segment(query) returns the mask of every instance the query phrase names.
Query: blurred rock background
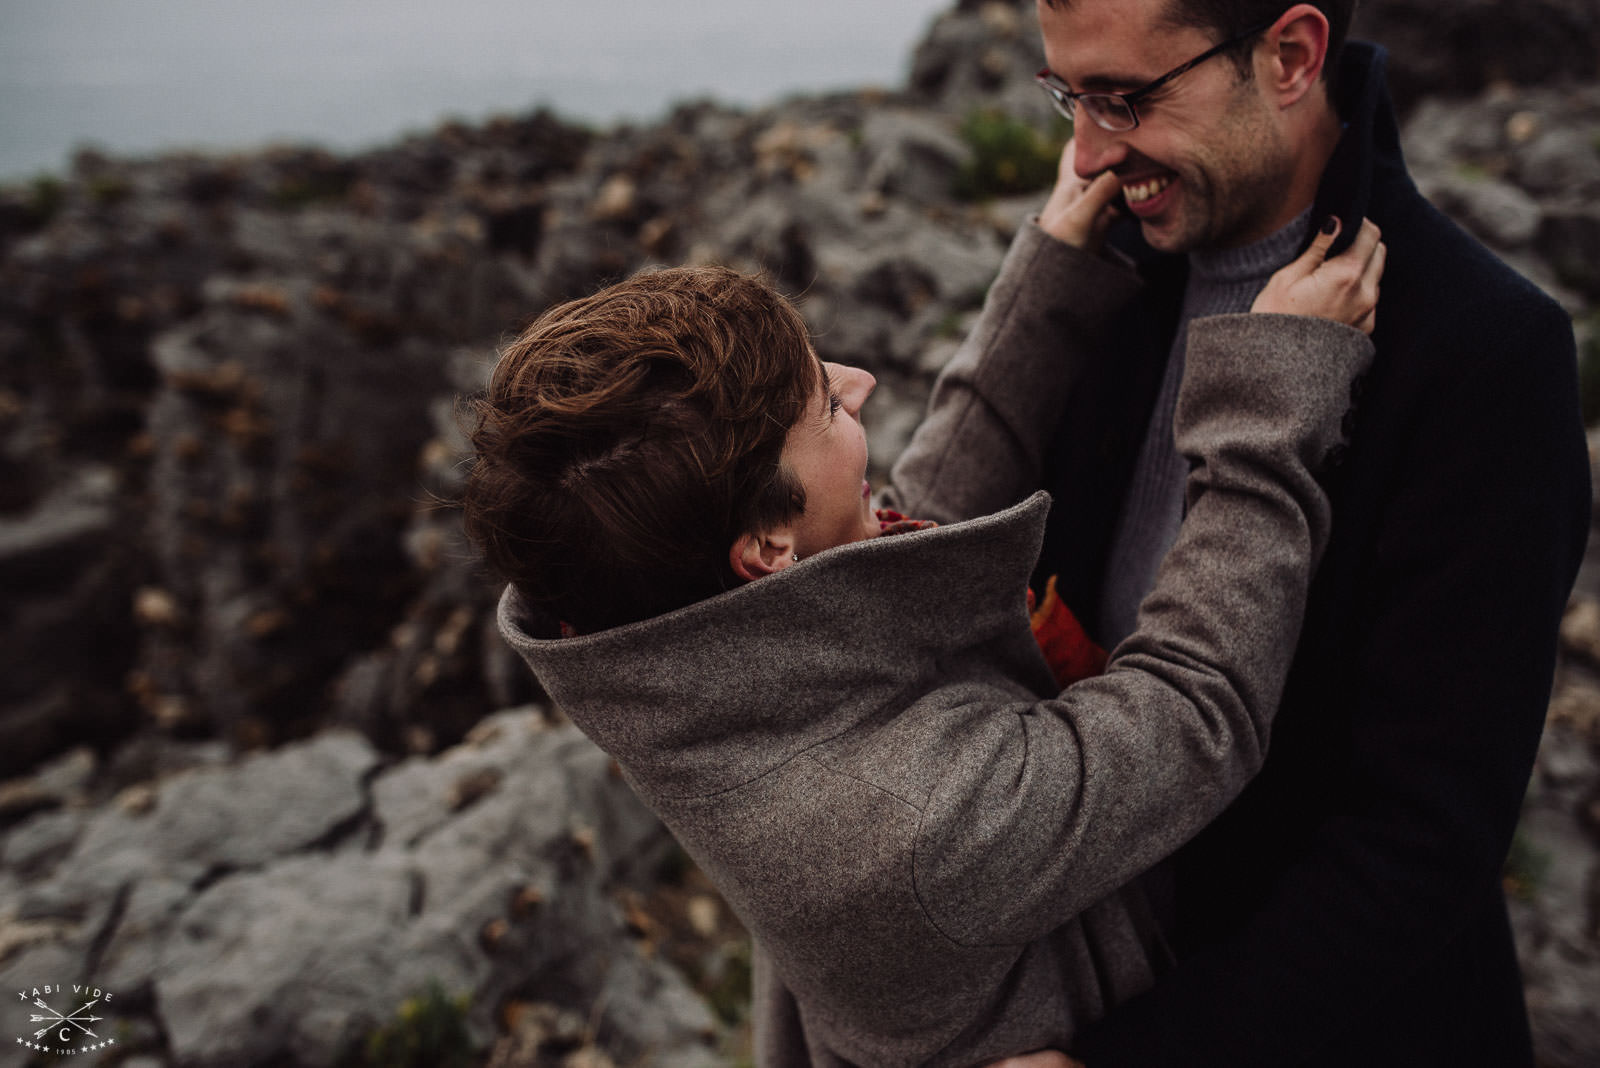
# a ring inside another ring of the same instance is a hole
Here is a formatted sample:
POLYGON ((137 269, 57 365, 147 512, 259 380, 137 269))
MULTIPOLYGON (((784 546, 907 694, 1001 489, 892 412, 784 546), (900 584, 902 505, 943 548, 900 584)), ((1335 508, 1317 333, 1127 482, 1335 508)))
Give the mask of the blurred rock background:
MULTIPOLYGON (((867 415, 876 477, 881 477, 919 419, 932 379, 970 325, 1015 226, 1039 205, 1065 131, 1031 81, 1042 60, 1031 1, 960 2, 915 49, 904 89, 798 98, 755 112, 696 102, 654 124, 586 130, 545 112, 442 128, 360 156, 281 146, 241 155, 114 159, 83 151, 66 174, 0 190, 0 826, 0 984, 70 1014, 74 984, 113 993, 96 1010, 100 1062, 133 1065, 738 1065, 749 951, 736 922, 603 758, 547 704, 493 632, 494 586, 475 565, 451 506, 464 456, 455 399, 480 386, 497 346, 545 307, 650 264, 710 260, 766 270, 799 299, 823 357, 870 368, 881 382, 867 415)), ((1357 33, 1389 43, 1408 156, 1420 186, 1439 206, 1563 303, 1575 319, 1590 422, 1600 415, 1600 2, 1585 0, 1368 0, 1357 33)), ((1600 1064, 1600 567, 1587 566, 1574 593, 1545 741, 1507 877, 1543 1066, 1600 1064)), ((11 1039, 34 1040, 25 998, 2 1019, 0 1064, 56 1061, 11 1039)))

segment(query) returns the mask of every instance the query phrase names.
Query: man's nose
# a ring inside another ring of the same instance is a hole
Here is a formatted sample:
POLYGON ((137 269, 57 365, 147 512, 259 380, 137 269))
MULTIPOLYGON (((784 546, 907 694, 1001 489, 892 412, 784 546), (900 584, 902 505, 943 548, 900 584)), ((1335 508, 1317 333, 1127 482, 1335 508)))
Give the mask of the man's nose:
POLYGON ((1080 107, 1078 120, 1074 125, 1074 170, 1080 178, 1091 180, 1103 172, 1120 164, 1128 155, 1123 133, 1104 130, 1084 113, 1080 107))

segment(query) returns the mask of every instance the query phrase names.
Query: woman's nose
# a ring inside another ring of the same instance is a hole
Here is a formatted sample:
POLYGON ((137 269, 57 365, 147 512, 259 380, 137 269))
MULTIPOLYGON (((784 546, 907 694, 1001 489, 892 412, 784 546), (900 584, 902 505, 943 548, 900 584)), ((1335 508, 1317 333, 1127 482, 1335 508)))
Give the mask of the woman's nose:
POLYGON ((875 389, 876 379, 872 374, 862 369, 838 364, 829 364, 829 374, 834 383, 842 404, 853 415, 857 415, 865 401, 875 389))

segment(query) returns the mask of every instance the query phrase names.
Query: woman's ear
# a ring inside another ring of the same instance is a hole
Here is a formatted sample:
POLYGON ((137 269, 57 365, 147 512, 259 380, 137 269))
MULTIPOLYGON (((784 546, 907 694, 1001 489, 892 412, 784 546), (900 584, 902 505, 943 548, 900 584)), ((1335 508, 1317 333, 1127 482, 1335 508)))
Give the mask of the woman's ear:
POLYGON ((734 573, 744 581, 751 581, 782 570, 795 562, 793 537, 787 529, 782 529, 764 534, 745 533, 735 540, 729 552, 729 562, 734 573))

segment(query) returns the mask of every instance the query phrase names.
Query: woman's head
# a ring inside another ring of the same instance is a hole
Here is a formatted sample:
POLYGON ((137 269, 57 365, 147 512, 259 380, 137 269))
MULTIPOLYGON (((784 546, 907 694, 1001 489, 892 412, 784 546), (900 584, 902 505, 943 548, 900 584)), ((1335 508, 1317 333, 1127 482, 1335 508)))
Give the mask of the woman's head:
MULTIPOLYGON (((705 267, 653 271, 547 311, 503 352, 484 397, 475 402, 474 463, 463 500, 466 528, 493 568, 529 599, 585 632, 649 617, 713 595, 763 571, 740 566, 738 548, 747 534, 768 545, 808 514, 808 485, 784 460, 793 429, 804 447, 818 442, 804 435, 826 401, 822 372, 796 309, 766 284, 723 268, 705 267)), ((815 447, 797 454, 803 466, 815 447)))

